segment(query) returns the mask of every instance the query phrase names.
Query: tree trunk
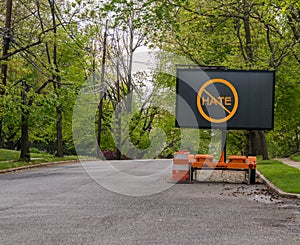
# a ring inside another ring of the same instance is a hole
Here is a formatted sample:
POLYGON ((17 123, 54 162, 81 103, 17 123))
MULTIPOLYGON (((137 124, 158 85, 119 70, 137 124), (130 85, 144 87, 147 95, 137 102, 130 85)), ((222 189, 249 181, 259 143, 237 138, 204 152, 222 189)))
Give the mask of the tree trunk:
MULTIPOLYGON (((7 0, 6 3, 6 8, 5 25, 3 39, 3 52, 2 54, 4 58, 8 53, 9 48, 11 39, 11 27, 12 7, 12 0, 7 0)), ((2 63, 1 68, 1 75, 2 85, 5 86, 6 86, 7 80, 7 72, 8 66, 6 62, 5 63, 6 60, 5 59, 2 63)), ((3 142, 2 139, 2 129, 3 121, 2 114, 0 114, 0 147, 1 147, 3 142)), ((4 88, 0 88, 0 95, 3 96, 4 96, 5 93, 4 88)))
POLYGON ((58 157, 62 157, 64 156, 63 151, 63 143, 62 122, 62 111, 60 106, 59 105, 56 109, 57 114, 58 118, 56 123, 57 139, 56 141, 57 145, 57 151, 56 156, 58 157))
MULTIPOLYGON (((97 145, 96 149, 97 148, 96 152, 97 156, 95 157, 100 158, 101 148, 100 143, 101 145, 101 137, 102 125, 103 109, 103 98, 100 98, 100 101, 98 107, 98 118, 97 127, 98 125, 97 132, 97 145)), ((101 95, 101 92, 100 93, 101 95)))
POLYGON ((118 161, 119 160, 121 160, 121 143, 122 139, 121 134, 121 119, 120 115, 121 111, 121 108, 119 104, 121 99, 120 98, 120 79, 119 62, 119 57, 117 57, 117 104, 116 108, 117 112, 117 119, 116 117, 117 123, 117 133, 116 131, 117 140, 116 138, 117 142, 116 153, 118 161))
POLYGON ((245 34, 245 43, 246 63, 247 63, 251 66, 253 62, 253 56, 254 56, 253 52, 251 36, 250 20, 249 11, 250 11, 248 1, 246 0, 244 0, 244 11, 243 22, 245 34))
MULTIPOLYGON (((12 8, 12 0, 7 0, 6 5, 6 10, 5 25, 3 39, 3 57, 5 57, 8 53, 9 48, 11 39, 11 26, 12 8)), ((4 86, 6 85, 7 73, 7 63, 5 62, 3 62, 1 66, 1 74, 2 82, 4 86)))
POLYGON ((117 146, 116 155, 118 160, 121 160, 121 148, 120 150, 121 146, 121 121, 120 116, 118 116, 117 123, 117 146))
POLYGON ((258 131, 258 132, 260 140, 261 146, 261 152, 263 159, 263 160, 267 160, 269 159, 268 154, 268 150, 267 143, 266 139, 265 132, 261 130, 258 131))
POLYGON ((100 150, 101 140, 102 123, 103 115, 103 102, 105 83, 104 85, 105 79, 105 72, 106 54, 107 38, 108 20, 106 20, 104 35, 103 44, 102 64, 101 69, 100 89, 100 95, 98 109, 98 120, 97 125, 98 123, 97 140, 96 155, 98 159, 100 157, 101 149, 100 150))
POLYGON ((23 161, 30 161, 30 147, 29 140, 28 125, 28 121, 29 113, 24 111, 23 110, 22 115, 21 138, 21 147, 20 160, 23 161))
MULTIPOLYGON (((250 131, 250 138, 249 136, 250 141, 249 145, 248 154, 251 155, 255 156, 261 152, 263 159, 268 159, 268 152, 267 143, 264 131, 260 131, 254 130, 255 131, 250 131)), ((244 0, 244 13, 243 20, 245 35, 245 43, 246 63, 248 63, 251 69, 251 67, 253 63, 253 60, 254 54, 252 44, 251 35, 250 20, 249 16, 250 8, 249 2, 246 0, 244 0)))
POLYGON ((25 81, 22 81, 22 90, 21 94, 22 102, 22 106, 21 133, 21 147, 20 160, 23 161, 30 161, 30 150, 29 137, 28 126, 29 110, 25 107, 29 106, 27 104, 27 95, 28 89, 27 85, 25 81))
MULTIPOLYGON (((55 8, 54 1, 50 0, 47 2, 49 2, 52 18, 53 31, 54 35, 53 52, 53 63, 55 66, 55 74, 52 75, 53 79, 53 83, 54 89, 57 95, 57 99, 59 99, 59 95, 60 91, 56 91, 61 88, 61 77, 59 74, 59 70, 57 60, 57 31, 55 8)), ((56 108, 57 115, 56 130, 57 140, 56 138, 57 148, 56 156, 59 157, 63 157, 63 144, 62 123, 62 107, 61 102, 56 108)), ((48 53, 48 58, 50 62, 50 57, 48 53)))
POLYGON ((259 143, 258 132, 255 130, 251 131, 249 131, 248 137, 249 141, 248 146, 248 154, 246 155, 251 156, 256 156, 257 154, 258 149, 259 145, 259 143))
POLYGON ((247 146, 246 148, 247 156, 253 156, 262 155, 264 161, 268 159, 268 150, 266 138, 265 133, 263 130, 251 130, 253 131, 248 131, 247 135, 246 133, 247 141, 247 146))
POLYGON ((127 102, 126 104, 127 108, 127 112, 130 113, 132 109, 132 92, 133 88, 132 81, 132 75, 133 57, 134 52, 133 47, 133 42, 134 40, 133 33, 131 30, 130 35, 129 52, 129 62, 128 66, 127 83, 127 102))
POLYGON ((2 124, 3 119, 2 121, 2 115, 0 115, 0 148, 3 147, 2 132, 2 128, 3 122, 2 124))

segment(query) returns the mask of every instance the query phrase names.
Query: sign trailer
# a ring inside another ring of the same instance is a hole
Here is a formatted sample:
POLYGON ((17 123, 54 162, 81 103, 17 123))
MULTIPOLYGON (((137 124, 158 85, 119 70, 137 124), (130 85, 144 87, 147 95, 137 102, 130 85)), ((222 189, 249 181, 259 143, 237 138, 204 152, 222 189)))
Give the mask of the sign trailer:
POLYGON ((213 155, 205 155, 197 154, 193 157, 187 151, 180 151, 174 154, 173 167, 173 172, 172 176, 174 181, 181 181, 192 180, 194 171, 199 169, 214 170, 239 170, 248 172, 248 183, 251 184, 255 183, 256 166, 256 157, 236 156, 229 156, 226 162, 225 130, 235 129, 240 130, 271 130, 274 126, 274 101, 275 71, 247 70, 228 70, 223 68, 213 67, 207 67, 203 68, 199 67, 188 66, 188 67, 177 68, 176 97, 176 127, 185 128, 203 128, 219 129, 223 130, 224 149, 221 157, 218 162, 213 162, 213 155))

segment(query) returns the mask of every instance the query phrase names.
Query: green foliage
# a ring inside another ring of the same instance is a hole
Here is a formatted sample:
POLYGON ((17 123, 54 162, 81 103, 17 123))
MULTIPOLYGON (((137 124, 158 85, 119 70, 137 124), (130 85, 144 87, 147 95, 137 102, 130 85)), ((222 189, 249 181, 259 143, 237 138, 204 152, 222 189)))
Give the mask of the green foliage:
POLYGON ((291 157, 291 159, 295 161, 300 162, 300 153, 295 153, 297 154, 293 154, 291 157))
MULTIPOLYGON (((9 69, 8 84, 5 95, 1 100, 1 109, 4 108, 3 119, 3 142, 4 146, 11 149, 20 148, 20 139, 21 117, 23 111, 29 112, 29 141, 35 145, 53 142, 57 139, 55 130, 57 118, 56 107, 61 106, 63 115, 63 134, 64 144, 69 148, 66 152, 73 148, 71 128, 72 108, 76 98, 76 92, 83 82, 85 77, 81 50, 79 44, 81 40, 78 37, 78 42, 72 36, 72 32, 78 33, 78 26, 74 29, 73 21, 66 21, 67 25, 57 25, 55 34, 51 28, 52 24, 49 20, 49 5, 43 3, 23 2, 19 4, 19 8, 13 8, 14 13, 21 9, 23 9, 16 18, 24 18, 20 23, 16 20, 14 45, 9 49, 12 51, 19 46, 23 47, 42 37, 42 43, 22 52, 18 53, 10 58, 9 69), (25 104, 21 99, 21 92, 22 90, 21 81, 25 81, 28 87, 26 94, 27 100, 25 104), (59 90, 55 80, 59 75, 61 84, 59 90), (57 57, 56 64, 53 64, 54 54, 57 57), (33 14, 26 13, 31 9, 33 14), (55 54, 53 50, 56 44, 56 49, 55 54), (23 39, 20 40, 21 35, 23 39)), ((57 16, 64 6, 57 4, 57 16)), ((71 16, 65 15, 66 19, 71 16)), ((17 1, 14 5, 18 5, 17 1)))
MULTIPOLYGON (((276 71, 275 124, 274 132, 267 132, 267 137, 270 157, 290 155, 299 149, 299 119, 299 92, 300 87, 298 70, 299 66, 299 14, 299 5, 292 1, 266 1, 262 0, 252 1, 227 1, 225 5, 224 1, 173 1, 163 7, 159 3, 155 6, 157 13, 157 18, 165 20, 161 23, 159 35, 153 33, 153 40, 155 44, 165 50, 184 56, 201 65, 223 66, 235 69, 272 69, 276 71), (245 32, 249 26, 249 33, 245 32)), ((244 133, 233 132, 228 135, 228 150, 234 154, 245 153, 245 138, 244 133)))
POLYGON ((277 73, 276 93, 275 108, 275 127, 274 131, 268 133, 269 145, 271 152, 271 156, 275 157, 280 156, 288 156, 295 152, 299 150, 300 128, 300 116, 299 112, 300 104, 300 97, 299 99, 300 90, 299 81, 300 77, 297 71, 298 66, 294 63, 287 60, 286 63, 288 64, 281 66, 277 73))
POLYGON ((246 144, 247 144, 244 131, 238 130, 230 130, 232 131, 227 131, 227 146, 226 144, 227 150, 227 154, 230 155, 246 155, 246 144))
MULTIPOLYGON (((29 141, 38 149, 47 149, 52 153, 55 146, 56 137, 57 107, 61 107, 63 116, 63 139, 66 152, 75 152, 72 127, 76 129, 74 134, 80 135, 82 148, 95 149, 93 136, 96 130, 87 135, 83 135, 79 125, 85 125, 83 119, 78 118, 78 125, 72 125, 73 107, 81 87, 90 76, 99 69, 102 61, 104 19, 109 18, 109 34, 106 65, 111 68, 104 77, 109 86, 107 96, 104 100, 104 108, 101 150, 116 151, 114 112, 118 103, 117 94, 117 72, 115 58, 124 53, 130 55, 142 43, 179 55, 201 65, 224 66, 237 69, 276 69, 275 120, 274 131, 267 132, 270 157, 290 155, 300 150, 300 83, 299 66, 300 62, 299 3, 291 0, 277 1, 260 0, 250 1, 198 1, 194 0, 154 1, 150 0, 134 1, 116 0, 103 2, 83 1, 79 0, 75 1, 56 2, 56 15, 58 25, 54 34, 48 3, 37 1, 16 1, 14 10, 14 27, 13 44, 8 51, 13 52, 40 39, 41 43, 31 47, 10 57, 9 61, 0 61, 8 64, 9 70, 7 87, 0 85, 0 90, 5 89, 5 95, 0 97, 0 115, 3 119, 3 138, 4 146, 11 149, 19 148, 22 110, 29 113, 29 141), (25 80, 29 88, 27 92, 27 103, 23 103, 21 97, 21 80, 25 80), (251 40, 246 38, 247 21, 249 21, 251 40), (56 45, 57 65, 53 62, 56 45), (58 76, 62 86, 57 86, 56 82, 58 76), (133 36, 133 43, 130 48, 130 40, 133 36)), ((127 60, 119 58, 122 66, 119 76, 120 94, 121 100, 125 98, 129 91, 129 82, 144 93, 142 97, 147 98, 152 87, 156 90, 148 99, 148 103, 144 107, 134 100, 132 106, 140 107, 132 114, 128 113, 122 122, 122 128, 129 128, 129 135, 122 135, 122 142, 128 140, 132 143, 124 153, 135 147, 134 157, 144 157, 148 154, 169 157, 180 148, 187 148, 193 153, 205 153, 209 151, 212 135, 210 130, 178 129, 174 127, 175 121, 173 108, 175 103, 175 78, 159 71, 164 70, 172 72, 170 66, 180 63, 179 59, 167 62, 162 51, 157 57, 157 71, 153 72, 151 81, 143 75, 134 76, 130 72, 127 60), (152 146, 162 144, 157 136, 162 135, 166 138, 159 152, 152 146), (132 82, 127 78, 132 75, 132 82)), ((246 142, 244 132, 238 131, 230 131, 227 137, 227 150, 229 154, 245 154, 246 142)), ((81 113, 88 113, 96 108, 87 105, 81 113)), ((94 103, 98 103, 98 97, 90 100, 94 103)), ((5 14, 1 3, 1 17, 5 14)), ((92 120, 96 122, 97 114, 93 111, 95 116, 92 120)))
POLYGON ((167 157, 171 157, 175 150, 179 148, 180 140, 181 138, 179 129, 174 128, 175 118, 171 114, 164 110, 159 108, 151 106, 140 111, 133 116, 130 122, 130 139, 134 146, 142 150, 147 150, 140 152, 142 153, 136 156, 138 158, 142 158, 147 155, 152 156, 167 157), (159 152, 148 152, 152 149, 150 148, 151 144, 159 146, 159 152), (158 144, 162 144, 161 139, 166 135, 166 140, 163 146, 158 144), (159 128, 156 135, 155 131, 159 128))

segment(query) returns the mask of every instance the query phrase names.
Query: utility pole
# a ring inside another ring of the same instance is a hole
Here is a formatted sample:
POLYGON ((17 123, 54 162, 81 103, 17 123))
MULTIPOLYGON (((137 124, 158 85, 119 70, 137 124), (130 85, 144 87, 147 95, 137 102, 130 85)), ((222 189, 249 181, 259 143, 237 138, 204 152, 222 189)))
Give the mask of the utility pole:
MULTIPOLYGON (((6 9, 5 26, 3 34, 3 48, 2 57, 6 57, 8 53, 10 43, 11 39, 11 29, 12 9, 12 0, 7 0, 6 5, 6 9)), ((8 66, 7 63, 7 59, 4 59, 2 64, 1 67, 1 74, 2 86, 4 87, 0 87, 0 94, 2 97, 5 93, 4 86, 6 86, 7 82, 7 70, 8 66)), ((2 144, 2 123, 3 119, 1 113, 0 115, 0 147, 2 144)))
POLYGON ((98 123, 97 142, 97 158, 101 157, 100 156, 100 152, 101 136, 102 125, 103 111, 103 103, 104 91, 105 73, 106 54, 107 38, 108 20, 106 20, 104 35, 103 44, 102 62, 101 69, 100 88, 100 98, 98 108, 98 123))

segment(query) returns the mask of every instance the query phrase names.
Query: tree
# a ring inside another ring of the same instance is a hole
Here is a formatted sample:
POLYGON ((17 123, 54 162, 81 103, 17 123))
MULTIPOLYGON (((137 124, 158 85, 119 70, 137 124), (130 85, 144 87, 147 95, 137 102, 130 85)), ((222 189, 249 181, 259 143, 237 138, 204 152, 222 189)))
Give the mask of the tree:
MULTIPOLYGON (((164 20, 164 24, 159 35, 155 35, 153 40, 160 44, 161 48, 186 56, 199 65, 216 65, 240 69, 273 69, 277 70, 282 65, 286 58, 291 56, 298 49, 297 44, 291 37, 291 33, 295 35, 295 24, 287 24, 293 15, 294 20, 298 18, 293 5, 287 1, 283 4, 278 2, 238 0, 226 1, 180 1, 170 1, 163 6, 158 3, 156 7, 156 13, 164 20), (285 17, 282 13, 283 8, 288 9, 289 17, 285 17), (289 13, 292 9, 294 14, 289 13), (287 29, 281 27, 286 25, 287 29)), ((250 143, 248 147, 248 154, 262 154, 264 159, 268 159, 268 154, 265 133, 262 131, 251 131, 249 134, 250 143)), ((298 23, 295 21, 291 23, 298 23)))
MULTIPOLYGON (((25 2, 20 4, 18 9, 14 9, 14 15, 18 11, 21 13, 14 19, 14 29, 12 47, 11 51, 7 54, 6 58, 14 59, 14 61, 24 61, 16 76, 10 74, 10 85, 17 86, 21 83, 12 81, 22 81, 23 85, 22 94, 23 101, 22 110, 22 131, 21 158, 25 160, 29 160, 29 143, 30 137, 36 138, 37 134, 27 133, 31 127, 27 124, 38 125, 38 121, 43 117, 37 118, 34 110, 35 104, 46 106, 38 95, 42 94, 52 100, 50 104, 56 107, 56 113, 58 116, 56 123, 57 155, 62 156, 63 146, 63 137, 62 132, 64 116, 63 112, 67 110, 62 107, 66 107, 70 110, 68 103, 72 104, 73 97, 64 92, 68 90, 75 96, 76 89, 83 80, 79 81, 80 73, 84 71, 73 67, 78 66, 81 53, 75 47, 77 44, 69 33, 72 32, 67 29, 67 25, 72 26, 73 22, 70 20, 66 21, 58 10, 62 11, 62 5, 58 6, 55 2, 49 0, 48 5, 39 1, 35 2, 25 2), (75 83, 67 81, 70 77, 76 78, 72 73, 71 77, 72 70, 78 73, 75 83), (59 52, 58 46, 63 47, 63 52, 59 52), (35 119, 35 121, 25 119, 29 117, 35 119), (53 84, 53 90, 51 90, 49 84, 53 84), (72 92, 67 88, 73 88, 72 92), (66 98, 72 98, 72 100, 66 100, 66 98), (63 68, 59 69, 61 63, 63 68), (49 20, 49 11, 51 19, 49 20)), ((11 70, 17 70, 12 65, 11 70)), ((40 132, 39 128, 34 129, 40 132)), ((11 90, 6 92, 13 92, 11 90)))
MULTIPOLYGON (((5 25, 3 33, 3 48, 2 57, 5 57, 8 55, 10 41, 11 39, 11 26, 12 6, 12 0, 6 0, 6 4, 5 25)), ((1 70, 1 75, 2 83, 0 89, 0 95, 3 96, 5 92, 3 87, 5 87, 7 82, 6 83, 7 77, 7 63, 6 63, 2 61, 1 70)), ((2 114, 0 110, 0 145, 1 147, 2 141, 2 114)), ((5 58, 4 61, 8 60, 5 58)))

